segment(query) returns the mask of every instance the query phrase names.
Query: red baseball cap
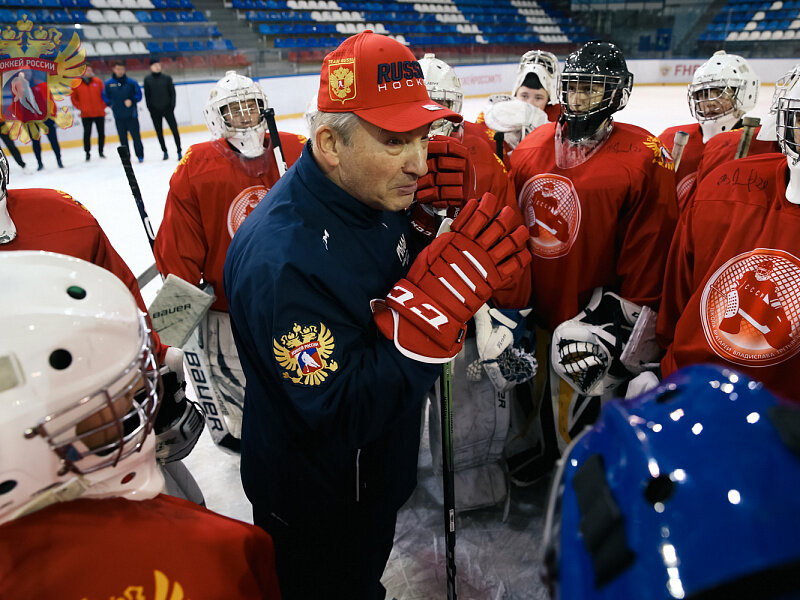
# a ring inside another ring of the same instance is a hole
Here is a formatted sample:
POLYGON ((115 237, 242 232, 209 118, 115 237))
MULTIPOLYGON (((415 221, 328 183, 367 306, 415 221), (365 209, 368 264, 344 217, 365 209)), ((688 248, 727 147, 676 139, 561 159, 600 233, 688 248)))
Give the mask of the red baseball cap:
POLYGON ((317 110, 325 112, 352 112, 372 124, 388 131, 406 132, 443 118, 456 122, 462 122, 462 116, 431 100, 425 86, 423 72, 413 53, 404 45, 391 38, 366 30, 346 39, 340 46, 325 57, 322 67, 317 110))

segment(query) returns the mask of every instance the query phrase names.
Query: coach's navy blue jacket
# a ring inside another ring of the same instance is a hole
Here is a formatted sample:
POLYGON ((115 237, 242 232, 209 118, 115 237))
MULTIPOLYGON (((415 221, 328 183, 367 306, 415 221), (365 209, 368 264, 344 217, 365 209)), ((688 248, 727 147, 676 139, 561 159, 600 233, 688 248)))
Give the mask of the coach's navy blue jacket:
POLYGON ((134 79, 128 78, 126 74, 119 78, 113 75, 105 83, 102 93, 102 97, 106 104, 111 107, 115 120, 122 120, 132 118, 138 119, 137 104, 142 98, 142 92, 138 83, 134 79), (125 106, 124 101, 129 98, 134 103, 129 107, 125 106))
POLYGON ((283 176, 237 231, 227 254, 224 277, 234 335, 247 382, 243 423, 241 472, 245 492, 260 514, 273 514, 290 525, 335 517, 353 503, 379 500, 395 511, 407 500, 415 486, 422 400, 442 368, 405 358, 374 326, 369 300, 384 297, 409 268, 407 219, 404 214, 374 210, 355 199, 325 177, 314 161, 309 142, 297 163, 283 176))

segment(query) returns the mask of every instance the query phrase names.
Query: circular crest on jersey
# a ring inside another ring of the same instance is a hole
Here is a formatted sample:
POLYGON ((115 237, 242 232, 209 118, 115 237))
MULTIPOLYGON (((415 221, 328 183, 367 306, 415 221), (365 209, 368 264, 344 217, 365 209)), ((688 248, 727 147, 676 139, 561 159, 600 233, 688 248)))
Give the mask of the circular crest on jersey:
POLYGON ((581 222, 581 206, 574 184, 567 178, 556 174, 546 173, 533 176, 524 185, 519 196, 519 203, 525 222, 530 234, 529 245, 532 252, 542 258, 557 258, 568 253, 575 241, 581 222))
POLYGON ((255 185, 247 188, 241 191, 232 202, 228 211, 227 220, 228 232, 232 238, 245 219, 268 193, 270 189, 262 185, 255 185))
POLYGON ((753 367, 764 367, 778 364, 794 356, 800 349, 798 330, 800 322, 800 259, 783 250, 759 248, 735 256, 722 265, 709 279, 704 288, 700 303, 701 320, 706 341, 717 355, 736 364, 753 367))

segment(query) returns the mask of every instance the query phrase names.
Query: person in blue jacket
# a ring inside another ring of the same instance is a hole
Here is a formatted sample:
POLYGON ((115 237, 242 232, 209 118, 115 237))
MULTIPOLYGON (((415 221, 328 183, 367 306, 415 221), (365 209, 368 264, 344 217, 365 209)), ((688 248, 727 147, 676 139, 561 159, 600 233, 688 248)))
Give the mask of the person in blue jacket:
POLYGON ((142 91, 138 83, 134 79, 127 77, 125 65, 120 59, 114 62, 112 70, 113 74, 105 83, 102 93, 103 101, 111 107, 121 145, 128 147, 128 134, 130 134, 133 144, 135 153, 140 163, 144 161, 144 151, 140 135, 137 104, 142 98, 142 91))
POLYGON ((452 224, 452 232, 438 237, 414 259, 410 255, 407 210, 427 166, 428 132, 433 121, 443 118, 458 122, 461 116, 430 100, 420 66, 407 46, 368 30, 345 40, 323 63, 313 133, 301 156, 244 221, 229 246, 224 273, 233 333, 247 381, 241 445, 241 475, 255 523, 269 532, 275 544, 277 569, 283 600, 310 599, 384 600, 386 592, 380 580, 392 548, 397 512, 415 488, 422 403, 446 361, 455 356, 463 343, 466 322, 504 280, 519 274, 526 263, 525 227, 513 228, 493 197, 470 201, 452 224), (495 231, 489 243, 481 237, 484 231, 495 231))

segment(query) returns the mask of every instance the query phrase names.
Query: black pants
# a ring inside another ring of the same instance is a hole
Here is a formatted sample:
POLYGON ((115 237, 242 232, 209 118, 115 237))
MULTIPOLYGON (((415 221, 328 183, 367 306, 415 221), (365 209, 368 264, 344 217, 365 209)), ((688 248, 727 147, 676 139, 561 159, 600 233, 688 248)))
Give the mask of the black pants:
POLYGON ((144 157, 144 152, 141 140, 138 118, 132 117, 117 119, 115 116, 115 124, 120 140, 120 144, 129 149, 128 140, 129 133, 133 142, 135 155, 140 159, 144 157))
POLYGON ((4 143, 6 147, 11 154, 15 161, 19 166, 24 168, 25 164, 21 156, 21 154, 17 148, 14 142, 8 135, 8 134, 0 129, 0 138, 4 143))
POLYGON ((84 129, 83 140, 84 149, 87 154, 90 153, 91 145, 91 136, 92 124, 94 124, 96 128, 98 136, 98 149, 100 154, 103 154, 105 138, 104 128, 105 122, 105 117, 82 117, 83 131, 84 129))
POLYGON ((317 519, 325 512, 325 520, 319 519, 317 527, 309 523, 315 519, 311 514, 308 521, 290 527, 270 515, 268 511, 254 506, 254 523, 268 532, 273 539, 277 573, 283 600, 385 600, 386 592, 380 581, 393 546, 396 512, 379 505, 355 507, 342 512, 318 511, 317 519))
MULTIPOLYGON (((61 158, 60 147, 57 137, 57 127, 55 123, 52 119, 47 119, 42 123, 48 127, 47 137, 52 147, 53 152, 58 160, 61 158)), ((40 140, 32 139, 31 141, 34 154, 39 165, 42 165, 41 144, 40 140)))
POLYGON ((163 152, 167 152, 162 129, 162 119, 166 120, 176 144, 177 151, 181 153, 181 143, 177 123, 173 111, 164 112, 158 111, 152 111, 150 112, 156 134, 161 148, 163 152))

